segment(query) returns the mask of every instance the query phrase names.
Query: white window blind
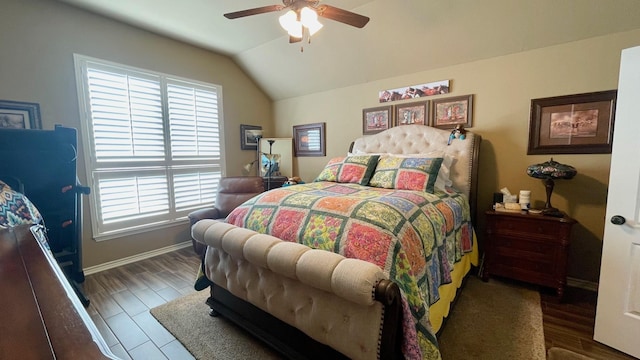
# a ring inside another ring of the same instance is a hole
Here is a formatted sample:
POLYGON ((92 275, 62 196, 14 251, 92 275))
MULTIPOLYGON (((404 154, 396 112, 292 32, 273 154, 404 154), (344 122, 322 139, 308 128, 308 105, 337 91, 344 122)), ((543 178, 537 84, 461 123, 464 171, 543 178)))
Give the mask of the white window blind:
POLYGON ((182 221, 190 210, 213 205, 217 185, 223 171, 222 154, 221 87, 201 83, 76 55, 75 59, 81 111, 84 115, 82 132, 88 145, 86 157, 88 178, 92 189, 91 205, 94 236, 98 239, 111 237, 182 221))

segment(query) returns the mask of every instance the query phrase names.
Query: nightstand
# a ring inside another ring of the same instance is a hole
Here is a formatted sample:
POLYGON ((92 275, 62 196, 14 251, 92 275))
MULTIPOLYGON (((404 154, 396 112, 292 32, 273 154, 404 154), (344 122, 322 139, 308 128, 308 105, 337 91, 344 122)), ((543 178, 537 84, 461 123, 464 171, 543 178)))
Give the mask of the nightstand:
POLYGON ((262 177, 263 179, 263 184, 265 191, 267 191, 273 189, 282 187, 283 184, 289 180, 286 176, 272 176, 270 180, 268 177, 262 177))
POLYGON ((495 275, 553 288, 555 289, 559 300, 563 297, 566 280, 569 247, 571 230, 576 221, 565 214, 561 217, 555 217, 540 215, 534 215, 523 212, 516 213, 493 211, 485 212, 487 222, 486 229, 486 248, 482 278, 487 281, 491 275, 495 275))

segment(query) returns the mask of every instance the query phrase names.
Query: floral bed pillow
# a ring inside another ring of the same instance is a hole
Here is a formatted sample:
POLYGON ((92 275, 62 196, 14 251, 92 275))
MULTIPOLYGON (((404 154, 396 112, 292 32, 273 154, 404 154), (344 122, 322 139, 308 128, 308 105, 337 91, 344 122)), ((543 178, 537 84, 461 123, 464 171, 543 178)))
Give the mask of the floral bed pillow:
POLYGON ((455 159, 453 156, 446 154, 442 151, 432 151, 424 154, 408 154, 396 155, 390 154, 390 156, 394 156, 410 158, 420 158, 424 157, 431 158, 435 158, 442 157, 443 159, 442 163, 438 172, 437 178, 434 187, 442 190, 446 192, 446 188, 452 186, 452 181, 450 178, 450 168, 452 164, 455 159))
POLYGON ((379 155, 355 155, 351 156, 332 158, 314 181, 329 181, 343 183, 356 183, 362 185, 367 185, 369 182, 378 162, 379 155))
POLYGON ((357 150, 353 153, 349 153, 349 155, 360 155, 365 154, 376 155, 380 155, 381 158, 385 156, 393 156, 409 158, 423 158, 421 157, 433 158, 442 157, 443 159, 442 163, 438 172, 438 175, 434 187, 446 192, 447 192, 447 187, 451 187, 453 183, 450 177, 450 168, 455 158, 454 156, 447 154, 443 151, 436 150, 425 153, 403 154, 377 153, 365 153, 357 150))
POLYGON ((35 224, 40 222, 42 218, 35 206, 22 194, 11 189, 7 184, 0 180, 0 228, 6 228, 24 224, 35 224))
POLYGON ((434 158, 420 157, 385 156, 380 159, 372 177, 369 183, 370 186, 384 188, 404 190, 414 190, 425 191, 431 193, 435 191, 434 187, 443 158, 439 157, 434 158))

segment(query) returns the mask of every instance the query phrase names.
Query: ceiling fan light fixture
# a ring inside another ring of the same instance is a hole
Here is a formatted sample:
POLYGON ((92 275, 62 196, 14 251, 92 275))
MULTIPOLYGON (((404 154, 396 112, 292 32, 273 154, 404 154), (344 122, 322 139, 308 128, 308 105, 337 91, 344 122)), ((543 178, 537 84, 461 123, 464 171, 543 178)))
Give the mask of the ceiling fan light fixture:
POLYGON ((279 18, 280 25, 290 36, 289 42, 294 43, 298 42, 304 37, 308 37, 309 41, 312 35, 319 31, 324 25, 318 21, 318 17, 329 19, 362 29, 370 20, 368 17, 339 8, 329 5, 319 5, 320 0, 282 0, 282 5, 272 5, 242 10, 223 14, 227 19, 235 19, 255 15, 267 13, 278 12, 288 8, 288 11, 279 18))
POLYGON ((324 26, 318 20, 318 16, 316 12, 308 7, 304 7, 301 11, 301 19, 302 25, 306 27, 309 31, 309 36, 313 35, 324 26))
POLYGON ((298 28, 302 25, 301 24, 297 19, 297 15, 293 10, 289 10, 283 15, 279 17, 279 22, 282 28, 288 32, 290 33, 293 31, 295 31, 294 28, 298 28))
POLYGON ((301 21, 303 25, 309 30, 309 36, 313 35, 324 26, 318 20, 318 16, 316 12, 312 9, 308 7, 303 7, 301 10, 301 21))
POLYGON ((289 36, 297 38, 302 38, 303 36, 303 29, 302 24, 298 22, 298 24, 294 26, 287 30, 289 36))

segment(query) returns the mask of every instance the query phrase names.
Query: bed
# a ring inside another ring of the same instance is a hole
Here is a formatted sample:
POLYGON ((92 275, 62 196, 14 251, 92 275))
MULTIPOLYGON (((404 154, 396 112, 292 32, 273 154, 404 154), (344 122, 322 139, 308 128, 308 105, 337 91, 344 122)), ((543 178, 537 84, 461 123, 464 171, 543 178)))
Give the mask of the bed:
POLYGON ((330 160, 314 182, 270 190, 251 199, 233 211, 224 222, 201 220, 192 227, 193 238, 208 245, 203 264, 203 271, 212 284, 207 302, 213 311, 232 320, 269 344, 287 358, 440 358, 436 335, 465 276, 478 261, 477 245, 472 228, 476 214, 477 167, 480 136, 467 132, 464 137, 450 137, 452 132, 420 125, 406 125, 356 139, 346 156, 330 160))

